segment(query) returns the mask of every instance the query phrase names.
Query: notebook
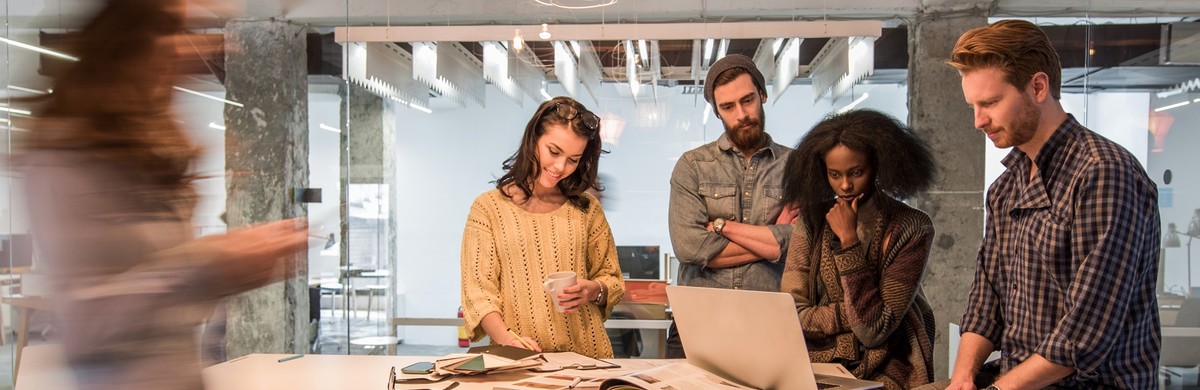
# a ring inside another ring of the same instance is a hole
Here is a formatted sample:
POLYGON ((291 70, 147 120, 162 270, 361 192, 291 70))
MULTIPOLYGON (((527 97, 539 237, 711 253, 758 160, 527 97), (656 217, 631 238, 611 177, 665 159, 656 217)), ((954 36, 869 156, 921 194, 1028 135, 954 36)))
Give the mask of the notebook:
POLYGON ((882 383, 814 374, 802 330, 792 297, 786 293, 676 286, 667 286, 667 294, 689 363, 718 375, 753 387, 765 389, 869 389, 882 387, 882 383))

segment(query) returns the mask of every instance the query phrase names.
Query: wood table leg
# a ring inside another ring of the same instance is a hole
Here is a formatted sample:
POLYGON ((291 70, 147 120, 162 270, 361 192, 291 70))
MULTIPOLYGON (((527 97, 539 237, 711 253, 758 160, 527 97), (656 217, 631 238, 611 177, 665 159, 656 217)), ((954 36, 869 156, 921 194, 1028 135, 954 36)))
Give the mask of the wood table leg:
POLYGON ((17 339, 15 349, 14 372, 14 383, 16 383, 16 379, 20 366, 23 347, 26 346, 28 334, 28 326, 30 313, 28 308, 23 307, 19 307, 17 311, 16 318, 18 323, 17 328, 17 339))

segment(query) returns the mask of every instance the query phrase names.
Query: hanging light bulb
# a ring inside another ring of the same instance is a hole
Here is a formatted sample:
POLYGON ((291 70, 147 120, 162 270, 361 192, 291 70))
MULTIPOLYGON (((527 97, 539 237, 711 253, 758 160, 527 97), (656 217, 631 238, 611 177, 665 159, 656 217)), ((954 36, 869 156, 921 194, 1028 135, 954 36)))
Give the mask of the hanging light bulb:
POLYGON ((524 41, 522 37, 519 29, 516 29, 512 41, 512 46, 513 50, 518 52, 524 49, 524 41))
POLYGON ((548 24, 544 23, 542 25, 542 30, 539 34, 539 37, 544 40, 548 40, 551 38, 551 34, 548 30, 548 24))

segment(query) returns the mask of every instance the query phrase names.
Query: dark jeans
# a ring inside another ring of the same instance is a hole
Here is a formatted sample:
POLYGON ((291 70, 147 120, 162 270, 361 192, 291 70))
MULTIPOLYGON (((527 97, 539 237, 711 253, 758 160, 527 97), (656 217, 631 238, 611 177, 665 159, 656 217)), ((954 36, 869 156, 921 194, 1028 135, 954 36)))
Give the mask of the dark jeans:
POLYGON ((668 331, 668 336, 665 342, 666 344, 666 354, 665 358, 672 359, 678 359, 687 358, 675 322, 673 321, 668 331))

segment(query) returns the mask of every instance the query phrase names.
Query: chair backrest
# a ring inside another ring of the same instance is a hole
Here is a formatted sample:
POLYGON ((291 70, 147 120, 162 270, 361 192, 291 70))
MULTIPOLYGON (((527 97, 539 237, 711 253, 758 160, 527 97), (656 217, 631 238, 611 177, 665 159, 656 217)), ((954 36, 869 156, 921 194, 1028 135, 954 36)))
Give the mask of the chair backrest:
POLYGON ((1189 298, 1184 300, 1180 307, 1173 326, 1180 327, 1200 327, 1200 298, 1189 298))

